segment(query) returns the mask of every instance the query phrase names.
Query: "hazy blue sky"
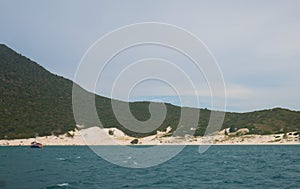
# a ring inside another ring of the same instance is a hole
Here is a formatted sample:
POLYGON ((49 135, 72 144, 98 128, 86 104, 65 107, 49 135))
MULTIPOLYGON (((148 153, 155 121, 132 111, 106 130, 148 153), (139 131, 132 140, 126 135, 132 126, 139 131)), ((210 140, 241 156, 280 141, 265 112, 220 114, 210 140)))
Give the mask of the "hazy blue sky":
MULTIPOLYGON (((162 22, 177 25, 195 34, 207 45, 214 55, 222 71, 227 89, 228 105, 227 109, 231 111, 248 111, 256 109, 272 108, 277 106, 300 110, 300 79, 299 75, 300 67, 300 0, 258 0, 248 1, 244 0, 228 1, 219 0, 201 1, 114 1, 63 1, 53 0, 49 1, 31 0, 22 1, 8 0, 0 0, 0 42, 5 44, 26 56, 37 62, 50 71, 68 78, 73 79, 77 67, 86 50, 99 38, 110 31, 126 25, 141 22, 162 22)), ((186 60, 166 50, 158 50, 153 47, 143 47, 139 49, 134 49, 113 61, 130 61, 132 56, 142 58, 153 57, 157 53, 159 57, 168 58, 173 61, 183 62, 186 60)), ((132 99, 147 99, 147 95, 152 99, 158 96, 164 96, 164 99, 174 100, 173 94, 163 90, 157 90, 159 84, 149 82, 146 87, 156 86, 155 93, 143 93, 143 89, 136 91, 132 99), (159 91, 164 91, 160 95, 159 91)), ((205 93, 199 97, 203 107, 209 105, 209 99, 205 93)), ((98 88, 98 93, 109 96, 105 88, 98 88)), ((108 75, 107 80, 114 79, 108 75)), ((112 72, 117 68, 111 67, 112 72)))

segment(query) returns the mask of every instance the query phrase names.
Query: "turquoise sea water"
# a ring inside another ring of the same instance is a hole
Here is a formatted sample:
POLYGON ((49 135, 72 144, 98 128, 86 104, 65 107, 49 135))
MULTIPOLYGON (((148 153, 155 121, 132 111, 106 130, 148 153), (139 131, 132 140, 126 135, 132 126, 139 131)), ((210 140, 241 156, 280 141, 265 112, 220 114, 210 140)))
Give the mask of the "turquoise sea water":
POLYGON ((163 164, 153 167, 142 169, 132 169, 117 166, 105 161, 92 152, 88 147, 47 147, 40 149, 31 149, 28 147, 0 147, 0 188, 26 189, 43 188, 128 188, 203 188, 300 188, 300 145, 298 146, 212 146, 209 150, 202 154, 198 154, 198 146, 188 146, 179 154, 172 159, 163 164))

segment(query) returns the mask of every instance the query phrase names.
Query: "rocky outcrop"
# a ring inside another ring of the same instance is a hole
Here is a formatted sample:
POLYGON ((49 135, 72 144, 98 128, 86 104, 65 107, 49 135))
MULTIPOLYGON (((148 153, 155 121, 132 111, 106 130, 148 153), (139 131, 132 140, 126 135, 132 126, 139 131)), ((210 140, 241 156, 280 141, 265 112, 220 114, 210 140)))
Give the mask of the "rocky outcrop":
POLYGON ((138 139, 134 139, 129 143, 134 144, 138 144, 139 140, 138 139))

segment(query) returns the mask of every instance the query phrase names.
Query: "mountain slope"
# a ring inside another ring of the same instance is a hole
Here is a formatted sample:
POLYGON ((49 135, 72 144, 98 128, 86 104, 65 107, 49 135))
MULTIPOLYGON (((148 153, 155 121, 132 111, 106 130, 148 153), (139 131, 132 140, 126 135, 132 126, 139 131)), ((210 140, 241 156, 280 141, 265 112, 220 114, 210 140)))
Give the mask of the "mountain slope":
MULTIPOLYGON (((0 139, 5 138, 15 138, 32 137, 39 133, 39 136, 64 133, 75 128, 75 123, 72 108, 72 88, 73 82, 69 80, 51 73, 36 63, 16 52, 4 45, 0 45, 0 134, 0 139)), ((107 98, 101 97, 96 95, 95 99, 98 113, 101 118, 102 123, 104 127, 116 127, 131 135, 138 136, 144 136, 155 133, 156 131, 146 134, 135 133, 123 128, 115 118, 111 106, 111 100, 107 98)), ((143 103, 130 103, 131 110, 135 113, 136 117, 142 120, 150 116, 148 109, 148 102, 143 103)), ((161 129, 165 129, 169 124, 173 124, 176 119, 174 118, 175 112, 179 112, 180 108, 172 106, 174 110, 172 114, 172 119, 161 126, 161 129)), ((92 126, 97 123, 86 121, 80 124, 92 126)))
MULTIPOLYGON (((32 137, 39 133, 39 136, 64 133, 75 128, 75 123, 72 108, 72 88, 73 82, 69 80, 51 73, 29 59, 15 52, 6 46, 0 44, 0 139, 5 138, 23 138, 32 137)), ((233 127, 237 128, 248 127, 251 133, 263 134, 285 132, 300 130, 300 112, 277 108, 276 109, 259 111, 246 113, 226 113, 223 128, 233 127)), ((104 127, 116 127, 122 130, 129 135, 140 137, 155 134, 156 130, 148 133, 135 133, 123 127, 116 119, 111 107, 111 99, 95 95, 95 99, 98 114, 104 127)), ((157 130, 164 130, 169 126, 176 130, 179 121, 181 108, 170 104, 166 104, 167 110, 167 116, 163 123, 157 130)), ((135 103, 130 103, 130 108, 134 116, 139 120, 146 120, 151 116, 148 110, 149 102, 137 102, 135 103)), ((188 109, 192 111, 200 111, 200 118, 195 135, 203 135, 205 131, 210 115, 210 111, 206 109, 188 109)), ((89 126, 97 124, 87 119, 82 121, 82 124, 89 126)), ((82 89, 82 92, 87 92, 82 89)))
POLYGON ((71 103, 71 97, 70 92, 72 89, 72 83, 71 81, 52 74, 34 62, 21 55, 16 53, 10 49, 1 44, 0 49, 0 115, 1 113, 0 122, 1 138, 5 136, 12 138, 26 137, 33 136, 37 133, 41 135, 47 135, 53 132, 61 133, 74 128, 75 123, 73 117, 71 103))

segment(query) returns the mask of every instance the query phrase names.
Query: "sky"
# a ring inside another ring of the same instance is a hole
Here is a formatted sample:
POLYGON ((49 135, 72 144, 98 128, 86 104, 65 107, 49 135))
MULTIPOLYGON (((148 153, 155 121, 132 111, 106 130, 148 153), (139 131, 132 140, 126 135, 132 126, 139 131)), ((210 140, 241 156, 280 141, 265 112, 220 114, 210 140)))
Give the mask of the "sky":
MULTIPOLYGON (((29 0, 25 1, 9 0, 0 0, 0 41, 18 52, 37 62, 45 68, 54 73, 73 80, 77 69, 85 53, 99 38, 112 31, 130 24, 146 22, 156 22, 174 25, 189 31, 199 38, 209 48, 221 70, 226 89, 227 111, 241 112, 278 107, 300 110, 300 78, 298 73, 300 69, 300 1, 294 0, 256 0, 250 1, 242 0, 180 1, 160 1, 156 0, 152 1, 129 0, 119 1, 88 1, 61 1, 55 0, 49 1, 29 0)), ((188 73, 193 82, 197 82, 200 87, 196 89, 200 103, 200 107, 211 107, 211 97, 204 76, 195 72, 193 67, 186 58, 171 49, 155 46, 146 45, 132 48, 112 60, 97 87, 95 92, 101 95, 122 99, 128 94, 112 97, 109 89, 124 66, 136 61, 147 58, 160 58, 173 62, 188 73)), ((178 104, 178 97, 172 88, 165 83, 153 80, 137 85, 130 95, 130 100, 155 100, 178 104)), ((188 93, 185 84, 178 81, 176 87, 186 91, 185 97, 189 98, 194 93, 188 93)), ((175 75, 167 69, 157 70, 154 66, 153 71, 160 72, 170 76, 175 75)), ((183 106, 194 106, 188 103, 183 106)), ((123 85, 124 91, 128 86, 123 85)))

